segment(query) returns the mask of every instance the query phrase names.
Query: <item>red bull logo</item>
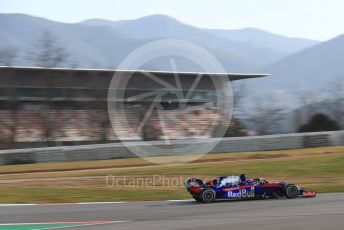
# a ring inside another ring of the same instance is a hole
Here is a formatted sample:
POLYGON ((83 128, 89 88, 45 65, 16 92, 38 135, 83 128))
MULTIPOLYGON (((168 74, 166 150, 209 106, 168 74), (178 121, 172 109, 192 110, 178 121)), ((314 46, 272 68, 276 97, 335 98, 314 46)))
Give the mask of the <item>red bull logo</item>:
POLYGON ((252 186, 253 187, 242 189, 230 191, 228 193, 228 198, 249 198, 254 197, 254 187, 252 186))

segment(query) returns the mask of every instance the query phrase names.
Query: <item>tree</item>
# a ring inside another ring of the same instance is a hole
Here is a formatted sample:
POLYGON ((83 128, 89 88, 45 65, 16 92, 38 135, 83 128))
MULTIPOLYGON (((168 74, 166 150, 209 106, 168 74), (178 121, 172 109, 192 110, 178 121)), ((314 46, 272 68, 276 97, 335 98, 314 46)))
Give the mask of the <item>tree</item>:
POLYGON ((256 132, 261 135, 272 134, 278 132, 278 131, 280 127, 280 121, 282 121, 284 117, 283 116, 284 109, 278 105, 278 103, 275 99, 271 98, 269 98, 264 102, 260 99, 256 99, 256 106, 254 115, 249 119, 251 123, 252 123, 254 127, 256 132))
POLYGON ((32 46, 34 46, 34 50, 29 51, 28 54, 27 58, 30 62, 31 60, 35 66, 50 68, 59 66, 67 60, 68 56, 64 48, 58 45, 56 37, 49 31, 44 30, 46 31, 43 31, 41 37, 37 40, 39 41, 32 46))
POLYGON ((310 90, 298 92, 296 95, 299 102, 299 108, 294 111, 294 121, 296 130, 304 123, 313 115, 317 113, 326 113, 338 122, 344 128, 344 76, 339 76, 334 80, 332 81, 322 89, 312 91, 310 90))
POLYGON ((232 137, 247 136, 246 128, 244 124, 237 118, 233 118, 230 123, 230 124, 227 129, 226 133, 223 135, 226 137, 232 137))
POLYGON ((330 115, 343 126, 344 126, 344 76, 338 76, 334 81, 330 82, 328 86, 326 87, 325 91, 327 95, 327 99, 324 104, 327 109, 328 110, 330 115))
POLYGON ((8 103, 11 112, 10 119, 11 117, 11 121, 9 125, 10 135, 9 142, 14 145, 14 144, 16 141, 16 137, 18 125, 18 107, 19 105, 18 100, 17 89, 16 87, 18 83, 17 84, 17 79, 13 77, 9 78, 7 78, 7 86, 9 98, 8 103))
POLYGON ((1 50, 0 51, 0 65, 8 66, 12 66, 17 56, 17 49, 8 47, 9 48, 5 48, 1 50))
POLYGON ((303 111, 299 111, 303 114, 299 114, 302 116, 300 117, 305 117, 308 119, 311 115, 312 114, 316 113, 321 107, 321 102, 323 99, 322 91, 318 90, 318 91, 309 90, 306 90, 298 92, 294 95, 296 95, 298 102, 298 107, 303 111))
MULTIPOLYGON (((68 59, 68 55, 64 48, 59 45, 57 39, 50 31, 44 30, 41 35, 33 45, 33 49, 28 52, 26 58, 30 61, 36 66, 48 68, 58 67, 62 65, 68 59)), ((46 101, 44 109, 41 109, 41 117, 43 125, 44 140, 49 141, 53 140, 55 133, 58 133, 60 126, 56 122, 57 113, 54 109, 54 104, 51 103, 51 98, 53 97, 54 79, 48 78, 50 77, 45 77, 45 99, 46 101)))
POLYGON ((309 121, 305 124, 301 126, 300 127, 298 131, 299 132, 312 132, 329 131, 333 131, 340 130, 339 124, 334 120, 329 117, 325 114, 321 113, 316 113, 318 114, 313 115, 309 121))
POLYGON ((104 92, 105 90, 101 88, 101 86, 100 79, 95 75, 91 75, 92 88, 90 89, 91 93, 90 97, 92 97, 94 101, 91 104, 89 108, 85 108, 86 110, 88 109, 92 109, 94 113, 91 113, 91 121, 92 123, 97 125, 98 135, 97 133, 98 140, 100 143, 104 143, 108 141, 107 129, 111 126, 108 115, 106 111, 106 106, 104 103, 103 98, 106 93, 104 92))
POLYGON ((247 88, 245 84, 246 83, 234 83, 236 82, 232 83, 233 95, 233 113, 236 114, 240 114, 242 111, 243 113, 243 101, 247 95, 247 88))

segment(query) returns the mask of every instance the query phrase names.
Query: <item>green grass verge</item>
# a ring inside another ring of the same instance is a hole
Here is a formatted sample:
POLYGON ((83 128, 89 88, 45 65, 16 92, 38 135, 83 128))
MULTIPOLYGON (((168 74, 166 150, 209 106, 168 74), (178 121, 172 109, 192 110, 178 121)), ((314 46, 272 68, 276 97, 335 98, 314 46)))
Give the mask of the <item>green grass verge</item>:
MULTIPOLYGON (((62 174, 56 173, 44 173, 36 175, 31 175, 27 174, 26 177, 37 178, 47 175, 52 177, 67 176, 78 176, 82 177, 93 176, 105 176, 109 175, 116 176, 149 176, 156 175, 170 177, 188 176, 211 177, 244 173, 249 177, 264 177, 269 180, 283 180, 289 182, 295 183, 303 187, 314 190, 318 192, 344 192, 344 153, 343 148, 340 151, 333 153, 333 149, 331 150, 322 149, 323 154, 317 155, 308 154, 294 158, 282 158, 256 159, 244 161, 197 164, 189 164, 174 166, 141 167, 137 168, 110 168, 103 170, 92 170, 82 171, 71 174, 67 172, 62 174), (331 154, 327 153, 332 150, 331 154)), ((151 187, 139 187, 133 188, 117 187, 105 188, 105 180, 102 188, 91 188, 87 186, 87 181, 83 186, 82 184, 75 188, 67 187, 71 185, 65 185, 57 183, 53 183, 46 187, 34 185, 29 185, 21 186, 20 183, 15 185, 5 185, 0 188, 0 203, 37 203, 76 202, 107 201, 140 200, 155 200, 178 199, 190 198, 183 187, 165 187, 161 186, 151 187)))
POLYGON ((170 190, 142 189, 136 188, 138 189, 76 189, 64 188, 60 189, 56 188, 39 188, 21 188, 17 189, 9 188, 0 188, 0 203, 52 203, 97 202, 126 201, 130 200, 137 201, 163 200, 174 199, 186 199, 191 198, 184 189, 170 190))
MULTIPOLYGON (((35 172, 63 171, 74 170, 92 169, 113 168, 121 168, 133 166, 141 166, 154 165, 140 158, 128 158, 126 159, 103 160, 91 161, 65 162, 46 163, 32 164, 14 165, 10 165, 0 166, 0 174, 16 173, 35 172)), ((344 153, 344 146, 337 147, 325 147, 304 149, 290 150, 259 151, 255 152, 228 153, 212 154, 208 154, 202 157, 199 161, 229 160, 250 159, 275 158, 281 156, 299 156, 306 155, 310 156, 318 154, 329 153, 344 153)))

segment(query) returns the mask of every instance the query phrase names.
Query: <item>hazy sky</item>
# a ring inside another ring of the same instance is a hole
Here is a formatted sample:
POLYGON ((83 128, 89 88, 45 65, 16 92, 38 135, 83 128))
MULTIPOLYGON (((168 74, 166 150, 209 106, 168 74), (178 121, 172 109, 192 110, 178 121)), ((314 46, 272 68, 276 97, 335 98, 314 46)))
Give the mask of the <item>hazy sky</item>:
POLYGON ((232 29, 251 27, 261 28, 268 31, 293 37, 301 37, 319 40, 326 40, 334 37, 340 34, 344 33, 344 0, 338 0, 97 0, 96 0, 0 0, 0 13, 24 13, 47 18, 58 21, 67 22, 76 22, 91 18, 103 18, 113 20, 132 19, 153 14, 165 14, 174 17, 181 21, 198 27, 232 29))

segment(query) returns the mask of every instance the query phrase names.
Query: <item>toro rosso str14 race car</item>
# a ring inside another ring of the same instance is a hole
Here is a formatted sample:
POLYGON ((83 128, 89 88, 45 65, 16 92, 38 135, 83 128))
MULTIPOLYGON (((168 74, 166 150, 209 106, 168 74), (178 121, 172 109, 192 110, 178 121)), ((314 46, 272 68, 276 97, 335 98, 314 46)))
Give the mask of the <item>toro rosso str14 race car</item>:
POLYGON ((217 199, 235 200, 246 199, 262 199, 286 197, 287 198, 292 199, 300 197, 316 197, 316 192, 308 191, 293 184, 282 182, 269 182, 262 178, 248 179, 243 175, 237 176, 219 177, 206 183, 197 178, 189 178, 184 183, 186 188, 193 198, 197 201, 208 203, 213 202, 217 199))

